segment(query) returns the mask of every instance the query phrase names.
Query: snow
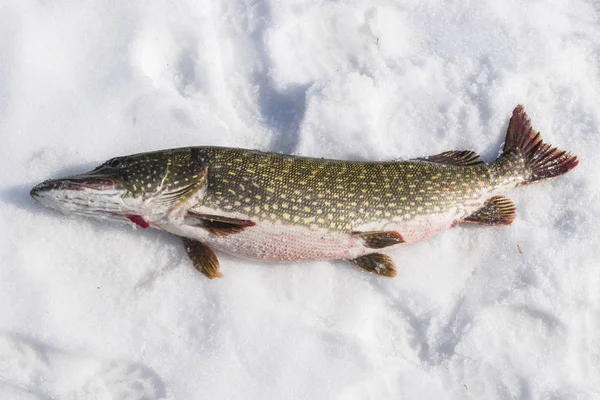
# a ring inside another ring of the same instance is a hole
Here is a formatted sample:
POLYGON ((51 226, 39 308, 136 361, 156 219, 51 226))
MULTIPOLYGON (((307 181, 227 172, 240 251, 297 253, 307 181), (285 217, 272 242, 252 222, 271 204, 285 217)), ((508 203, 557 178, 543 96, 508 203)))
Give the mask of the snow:
POLYGON ((599 140, 600 116, 600 8, 596 0, 498 1, 285 0, 74 1, 0 1, 0 295, 0 399, 23 399, 591 399, 600 397, 600 250, 597 227, 600 222, 599 140), (492 162, 501 146, 511 110, 521 102, 546 141, 580 156, 580 166, 565 177, 516 190, 507 195, 517 203, 518 219, 509 227, 461 227, 392 254, 399 268, 398 278, 388 279, 367 274, 342 261, 295 264, 262 264, 219 254, 224 279, 209 281, 191 267, 178 238, 163 233, 62 215, 37 205, 27 194, 30 187, 45 179, 86 170, 113 156, 190 145, 236 146, 320 157, 373 160, 417 157, 454 149, 473 149, 492 162))

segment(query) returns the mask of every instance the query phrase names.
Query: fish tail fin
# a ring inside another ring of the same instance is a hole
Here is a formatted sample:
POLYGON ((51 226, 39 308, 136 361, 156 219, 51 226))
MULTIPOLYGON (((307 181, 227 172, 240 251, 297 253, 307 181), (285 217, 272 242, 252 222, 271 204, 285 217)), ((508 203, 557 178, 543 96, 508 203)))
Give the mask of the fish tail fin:
POLYGON ((540 133, 534 130, 528 117, 522 105, 518 105, 514 110, 508 128, 505 144, 501 155, 496 163, 508 173, 520 178, 517 185, 524 185, 556 177, 564 174, 577 166, 579 161, 576 156, 552 146, 543 142, 540 133))

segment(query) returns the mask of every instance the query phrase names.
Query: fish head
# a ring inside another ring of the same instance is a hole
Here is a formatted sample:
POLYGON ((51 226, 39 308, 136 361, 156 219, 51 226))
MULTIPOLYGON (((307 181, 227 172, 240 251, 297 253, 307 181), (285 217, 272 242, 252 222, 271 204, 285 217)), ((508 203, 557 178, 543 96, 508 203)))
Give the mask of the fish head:
POLYGON ((66 213, 78 214, 105 219, 128 220, 145 227, 166 217, 175 206, 191 199, 199 200, 206 186, 207 160, 206 154, 195 148, 179 149, 137 154, 113 158, 103 163, 92 171, 59 179, 47 180, 35 186, 30 193, 33 198, 44 205, 66 213))

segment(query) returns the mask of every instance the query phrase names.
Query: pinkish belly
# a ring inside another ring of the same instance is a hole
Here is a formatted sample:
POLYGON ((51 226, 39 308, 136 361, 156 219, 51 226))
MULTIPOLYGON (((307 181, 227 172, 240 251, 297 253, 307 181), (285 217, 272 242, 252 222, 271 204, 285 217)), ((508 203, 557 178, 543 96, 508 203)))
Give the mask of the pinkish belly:
POLYGON ((398 232, 403 236, 405 243, 392 246, 382 249, 373 249, 365 246, 362 239, 349 233, 308 228, 302 226, 284 225, 266 222, 262 222, 241 232, 223 237, 217 237, 200 228, 183 228, 163 227, 163 229, 179 235, 193 238, 203 242, 215 249, 244 258, 279 262, 284 261, 310 261, 340 259, 353 259, 362 255, 377 252, 383 252, 420 241, 448 229, 452 226, 452 221, 426 218, 408 223, 385 222, 373 223, 360 227, 362 231, 385 230, 393 230, 398 232))
POLYGON ((269 225, 256 226, 241 233, 222 238, 211 237, 203 241, 216 249, 245 258, 272 261, 310 261, 355 258, 369 251, 363 245, 361 240, 348 234, 299 227, 268 224, 269 225))

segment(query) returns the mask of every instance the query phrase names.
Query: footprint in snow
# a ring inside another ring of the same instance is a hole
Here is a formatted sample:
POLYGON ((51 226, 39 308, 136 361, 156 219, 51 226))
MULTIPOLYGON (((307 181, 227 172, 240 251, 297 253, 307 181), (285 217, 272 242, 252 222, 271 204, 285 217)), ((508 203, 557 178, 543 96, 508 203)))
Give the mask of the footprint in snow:
POLYGON ((165 385, 153 370, 140 364, 122 361, 109 361, 99 358, 82 356, 68 353, 31 339, 9 334, 0 333, 0 398, 23 399, 100 399, 123 400, 149 400, 165 398, 165 385))

